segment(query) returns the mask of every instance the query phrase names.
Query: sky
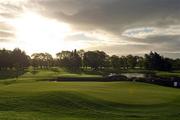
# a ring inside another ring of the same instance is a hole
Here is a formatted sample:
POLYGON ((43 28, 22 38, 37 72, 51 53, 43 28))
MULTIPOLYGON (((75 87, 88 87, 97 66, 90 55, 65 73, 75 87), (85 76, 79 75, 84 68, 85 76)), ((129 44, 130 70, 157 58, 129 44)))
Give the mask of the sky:
POLYGON ((180 0, 0 0, 0 48, 13 49, 18 47, 24 50, 29 54, 36 52, 47 52, 54 54, 62 50, 84 49, 85 50, 102 50, 111 55, 115 54, 120 56, 130 54, 140 55, 152 51, 156 51, 161 54, 166 56, 175 58, 180 57, 180 0))

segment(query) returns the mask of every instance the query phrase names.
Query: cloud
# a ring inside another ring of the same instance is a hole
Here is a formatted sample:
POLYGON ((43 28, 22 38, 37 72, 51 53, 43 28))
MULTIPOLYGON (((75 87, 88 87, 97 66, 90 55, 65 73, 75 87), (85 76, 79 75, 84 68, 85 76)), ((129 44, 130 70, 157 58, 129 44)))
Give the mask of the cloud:
POLYGON ((0 42, 11 42, 15 37, 15 32, 14 28, 10 25, 4 22, 0 22, 0 42))
MULTIPOLYGON (((104 50, 109 51, 113 54, 114 53, 122 54, 123 53, 142 53, 146 52, 150 50, 155 50, 162 53, 177 53, 180 51, 179 47, 180 43, 179 39, 180 39, 180 0, 16 0, 19 2, 12 2, 12 0, 8 0, 9 3, 5 2, 6 0, 2 0, 4 2, 0 2, 0 17, 5 19, 10 18, 16 17, 24 8, 29 10, 38 12, 43 15, 51 19, 55 19, 61 21, 63 21, 71 25, 75 31, 79 31, 83 33, 66 37, 66 41, 88 42, 93 45, 99 44, 97 48, 104 50), (98 33, 102 35, 87 36, 86 32, 87 33, 97 32, 95 31, 102 31, 98 33)), ((95 49, 93 46, 89 48, 95 49)))
MULTIPOLYGON (((36 0, 36 5, 40 5, 42 9, 39 11, 43 14, 49 17, 63 21, 64 21, 72 25, 75 29, 83 31, 90 31, 101 30, 113 35, 116 36, 114 43, 117 44, 110 44, 108 50, 112 53, 117 53, 118 49, 122 53, 137 53, 151 50, 155 50, 159 52, 167 52, 180 51, 178 47, 179 43, 180 27, 179 28, 180 20, 180 6, 179 8, 180 1, 178 0, 131 0, 70 0, 36 0), (119 41, 123 41, 127 44, 119 44, 118 40, 119 41)), ((97 48, 106 50, 107 45, 102 42, 101 46, 97 48)), ((77 39, 77 36, 74 38, 77 39)))
POLYGON ((118 45, 106 45, 94 47, 89 48, 87 49, 94 50, 99 50, 99 49, 104 51, 108 53, 110 55, 115 55, 113 54, 118 55, 119 55, 119 56, 131 54, 136 55, 143 55, 144 53, 148 53, 149 51, 150 49, 151 51, 151 47, 150 45, 140 44, 142 45, 134 44, 124 44, 120 45, 120 44, 118 45))
POLYGON ((66 21, 72 24, 78 28, 81 29, 101 29, 106 30, 110 32, 118 34, 127 29, 128 28, 139 26, 154 26, 163 27, 174 24, 178 24, 179 22, 180 15, 179 14, 180 6, 179 8, 180 1, 178 0, 140 0, 136 1, 128 0, 90 0, 92 1, 86 0, 39 0, 39 1, 35 3, 38 4, 44 7, 43 12, 48 15, 57 19, 61 19, 66 21))
POLYGON ((23 10, 23 2, 25 2, 25 0, 18 0, 14 1, 10 0, 1 0, 0 3, 0 40, 1 44, 2 42, 6 43, 4 42, 10 42, 15 40, 15 29, 10 23, 11 20, 19 16, 23 10))
POLYGON ((6 31, 0 31, 0 36, 5 38, 6 37, 13 37, 15 35, 13 33, 6 31))
POLYGON ((94 38, 84 35, 86 34, 80 33, 79 34, 71 35, 68 36, 64 39, 67 41, 91 41, 96 40, 98 39, 94 38))

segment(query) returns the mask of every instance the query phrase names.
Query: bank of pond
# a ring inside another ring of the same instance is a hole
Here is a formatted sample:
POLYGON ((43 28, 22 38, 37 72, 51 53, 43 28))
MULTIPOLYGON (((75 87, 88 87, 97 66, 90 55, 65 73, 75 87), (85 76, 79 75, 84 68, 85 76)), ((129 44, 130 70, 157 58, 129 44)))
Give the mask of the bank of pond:
POLYGON ((107 75, 100 77, 101 76, 95 77, 62 77, 62 76, 51 80, 51 81, 58 82, 109 82, 124 81, 141 82, 147 83, 160 85, 162 86, 171 87, 180 88, 180 77, 165 77, 157 76, 156 74, 150 73, 123 73, 119 74, 113 73, 109 73, 111 74, 107 75))

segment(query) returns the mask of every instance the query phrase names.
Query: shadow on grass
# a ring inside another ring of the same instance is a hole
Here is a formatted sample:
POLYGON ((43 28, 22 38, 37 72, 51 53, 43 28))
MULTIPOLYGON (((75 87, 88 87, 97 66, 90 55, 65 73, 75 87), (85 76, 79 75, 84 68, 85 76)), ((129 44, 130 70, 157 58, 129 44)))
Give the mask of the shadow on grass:
POLYGON ((20 76, 26 73, 28 71, 25 70, 16 72, 18 71, 15 70, 4 70, 0 71, 0 80, 9 79, 13 78, 17 78, 17 76, 20 76))
POLYGON ((74 117, 89 118, 93 119, 93 117, 100 118, 104 117, 107 119, 119 118, 123 117, 128 118, 144 118, 148 117, 147 114, 149 112, 153 115, 162 114, 157 112, 159 111, 157 110, 163 110, 163 115, 166 111, 168 113, 175 108, 177 110, 172 113, 178 113, 180 109, 173 106, 174 105, 171 106, 163 104, 151 105, 134 105, 124 104, 107 101, 83 94, 78 93, 74 92, 41 92, 39 93, 32 93, 28 95, 23 96, 13 95, 5 95, 6 97, 1 96, 0 99, 0 111, 7 111, 28 112, 39 112, 49 114, 53 116, 69 116, 74 117))

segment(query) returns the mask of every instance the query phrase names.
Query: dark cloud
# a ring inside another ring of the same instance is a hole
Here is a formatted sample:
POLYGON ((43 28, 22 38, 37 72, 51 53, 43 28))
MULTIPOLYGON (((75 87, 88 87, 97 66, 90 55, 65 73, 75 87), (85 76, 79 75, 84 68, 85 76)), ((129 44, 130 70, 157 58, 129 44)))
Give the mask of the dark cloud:
MULTIPOLYGON (((6 17, 6 18, 15 16, 24 9, 22 8, 25 7, 30 10, 39 12, 43 15, 47 17, 66 22, 70 24, 74 28, 77 30, 86 32, 90 31, 101 30, 116 36, 117 38, 116 42, 120 41, 120 39, 132 43, 125 45, 114 45, 116 44, 108 45, 103 44, 96 49, 101 49, 111 53, 117 54, 140 53, 146 52, 151 50, 160 52, 168 55, 171 53, 178 55, 178 51, 180 51, 179 44, 180 46, 180 33, 174 35, 171 30, 171 34, 163 33, 165 34, 151 34, 146 36, 142 38, 126 37, 122 36, 123 32, 127 30, 136 28, 153 27, 163 30, 169 29, 171 25, 172 26, 178 26, 180 23, 180 0, 29 0, 28 4, 24 4, 19 6, 15 5, 6 5, 0 4, 0 9, 3 8, 4 12, 0 12, 0 16, 6 17), (6 8, 8 12, 5 12, 6 8)), ((80 39, 86 41, 90 41, 97 40, 92 37, 86 36, 82 34, 80 35, 75 35, 67 37, 65 40, 76 40, 76 41, 80 39)), ((177 31, 180 30, 180 28, 176 28, 177 31)))
POLYGON ((42 0, 44 1, 35 2, 37 3, 44 7, 45 9, 44 13, 49 15, 50 16, 55 18, 64 20, 72 24, 78 28, 87 29, 101 29, 106 30, 113 33, 119 34, 124 30, 128 28, 140 26, 160 26, 162 27, 170 25, 179 23, 180 13, 179 15, 180 9, 180 1, 178 0, 123 0, 42 0))
POLYGON ((167 29, 173 25, 175 26, 180 24, 180 0, 42 0, 38 1, 36 0, 36 5, 39 5, 44 8, 41 12, 46 16, 61 20, 69 23, 77 29, 87 31, 91 31, 99 29, 105 31, 109 33, 117 36, 117 38, 122 39, 129 42, 134 42, 138 44, 122 45, 113 45, 97 47, 100 49, 105 50, 111 51, 109 52, 114 53, 118 53, 117 50, 121 53, 138 53, 152 50, 157 51, 162 53, 169 52, 180 51, 179 47, 180 43, 179 39, 180 35, 171 35, 167 34, 161 35, 156 34, 154 35, 149 35, 144 38, 133 38, 123 37, 122 35, 125 30, 136 28, 150 27, 154 27, 163 29, 167 29), (141 44, 144 43, 144 45, 141 44))
POLYGON ((67 41, 85 41, 83 42, 88 41, 93 41, 98 39, 94 38, 93 38, 85 35, 81 33, 82 34, 77 34, 68 36, 64 39, 67 41))
POLYGON ((87 49, 95 50, 99 50, 99 49, 104 51, 111 55, 115 54, 120 56, 123 55, 133 54, 137 55, 141 55, 150 51, 151 50, 151 46, 149 45, 140 45, 134 44, 131 44, 127 45, 108 45, 93 47, 87 49))
POLYGON ((150 43, 152 46, 156 46, 157 51, 164 52, 164 51, 169 52, 174 52, 179 51, 180 53, 180 46, 179 48, 180 44, 180 35, 165 35, 161 36, 152 36, 148 37, 146 41, 150 43))
MULTIPOLYGON (((180 35, 151 35, 146 38, 141 38, 143 39, 137 38, 130 38, 126 37, 126 40, 130 42, 134 42, 138 44, 138 43, 141 44, 145 44, 143 45, 148 46, 147 48, 143 47, 143 48, 138 46, 138 48, 139 48, 143 51, 156 51, 160 53, 165 55, 166 56, 174 57, 176 56, 174 55, 179 55, 175 57, 178 57, 179 57, 180 53, 180 35)), ((128 48, 134 51, 131 47, 130 45, 128 48)))

